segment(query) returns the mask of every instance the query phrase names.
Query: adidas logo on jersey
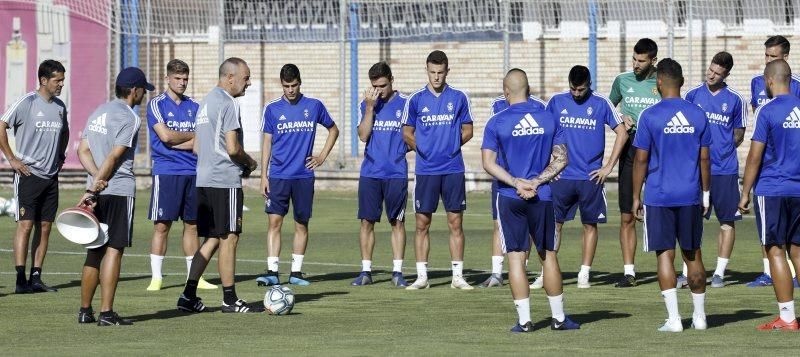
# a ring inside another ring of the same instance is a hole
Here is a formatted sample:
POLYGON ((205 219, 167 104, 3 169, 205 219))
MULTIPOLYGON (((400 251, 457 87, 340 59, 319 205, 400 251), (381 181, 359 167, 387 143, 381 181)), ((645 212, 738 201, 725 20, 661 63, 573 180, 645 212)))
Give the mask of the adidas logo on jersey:
POLYGON ((794 107, 790 113, 790 115, 786 117, 786 118, 783 124, 783 128, 789 129, 790 128, 796 128, 794 129, 800 128, 800 110, 796 107, 794 107))
POLYGON ((765 90, 761 90, 763 91, 760 91, 758 95, 761 96, 766 96, 766 94, 765 90))
POLYGON ((514 128, 515 130, 512 131, 512 136, 516 136, 539 135, 544 134, 544 129, 539 126, 539 125, 529 113, 526 114, 514 128))
POLYGON ((174 114, 172 112, 168 112, 167 116, 170 117, 174 117, 174 114))
POLYGON ((36 115, 36 117, 43 117, 44 115, 45 114, 41 111, 39 111, 36 115))
POLYGON ((598 219, 604 219, 607 217, 602 213, 600 213, 598 217, 598 219))
POLYGON ((430 110, 426 107, 422 107, 424 108, 420 111, 423 113, 428 113, 430 110))
POLYGON ((97 132, 106 135, 107 133, 106 122, 107 114, 103 113, 102 115, 97 117, 91 121, 89 127, 88 125, 87 130, 97 132))
POLYGON ((561 109, 563 110, 559 113, 562 114, 568 114, 568 112, 566 108, 565 109, 561 109))
POLYGON ((695 132, 695 128, 690 125, 690 124, 682 112, 678 111, 667 124, 667 127, 664 128, 664 134, 683 134, 688 133, 690 134, 695 132))
POLYGON ((635 92, 633 88, 631 87, 630 86, 626 92, 629 93, 633 93, 635 92))
POLYGON ((282 114, 279 118, 280 122, 281 121, 288 119, 283 115, 282 114))

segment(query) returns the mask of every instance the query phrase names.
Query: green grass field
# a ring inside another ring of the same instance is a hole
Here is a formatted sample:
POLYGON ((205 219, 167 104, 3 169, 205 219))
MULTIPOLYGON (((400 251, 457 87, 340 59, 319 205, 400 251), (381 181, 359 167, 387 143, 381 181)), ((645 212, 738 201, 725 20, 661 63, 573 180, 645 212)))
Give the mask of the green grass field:
MULTIPOLYGON (((173 232, 164 266, 166 288, 156 293, 144 291, 149 282, 149 249, 152 226, 146 219, 149 191, 140 189, 136 211, 133 247, 126 250, 115 308, 122 316, 135 319, 135 326, 102 328, 92 325, 78 325, 75 318, 79 305, 79 278, 84 256, 82 249, 54 233, 44 268, 44 281, 60 289, 57 294, 13 295, 14 278, 11 248, 15 224, 11 218, 0 218, 0 230, 7 232, 0 246, 0 350, 13 355, 137 354, 142 355, 273 355, 281 353, 295 355, 447 355, 526 354, 740 355, 784 351, 797 347, 797 335, 755 331, 755 325, 773 317, 777 310, 772 288, 747 288, 742 284, 755 277, 762 267, 752 214, 738 225, 738 238, 727 277, 730 287, 707 290, 708 331, 687 330, 677 335, 656 332, 666 315, 655 277, 655 255, 637 252, 638 287, 623 290, 612 287, 622 268, 617 232, 619 219, 613 192, 609 203, 610 223, 602 226, 592 277, 593 288, 580 290, 575 287, 576 272, 580 264, 580 223, 566 224, 559 258, 564 274, 565 312, 582 325, 579 331, 557 332, 549 330, 549 309, 543 290, 532 290, 532 314, 537 332, 516 336, 507 332, 517 318, 508 287, 468 291, 450 290, 447 230, 443 214, 435 214, 431 235, 432 289, 420 291, 396 290, 389 285, 391 258, 387 223, 379 224, 374 265, 376 284, 366 287, 352 287, 348 284, 360 269, 356 193, 318 191, 304 269, 313 283, 307 287, 292 287, 298 300, 290 316, 259 314, 230 316, 218 312, 190 315, 177 312, 174 306, 186 276, 179 236, 173 232)), ((255 277, 266 268, 266 220, 262 200, 255 191, 247 191, 243 236, 238 250, 237 285, 239 296, 252 302, 262 299, 265 289, 256 286, 255 277)), ((481 281, 490 267, 490 241, 492 226, 487 193, 471 194, 464 224, 466 235, 465 274, 471 283, 481 281)), ((716 221, 706 223, 705 265, 710 274, 716 263, 716 221)), ((288 273, 293 224, 285 224, 281 269, 288 273)), ((405 273, 414 277, 413 221, 410 217, 405 273)), ((680 290, 679 299, 685 327, 690 325, 692 307, 689 290, 680 290)), ((221 299, 221 290, 199 292, 208 306, 217 307, 221 299)), ((62 192, 62 208, 77 202, 79 191, 62 192)), ((205 277, 218 284, 214 261, 205 277)), ((99 289, 93 306, 99 309, 99 289)))

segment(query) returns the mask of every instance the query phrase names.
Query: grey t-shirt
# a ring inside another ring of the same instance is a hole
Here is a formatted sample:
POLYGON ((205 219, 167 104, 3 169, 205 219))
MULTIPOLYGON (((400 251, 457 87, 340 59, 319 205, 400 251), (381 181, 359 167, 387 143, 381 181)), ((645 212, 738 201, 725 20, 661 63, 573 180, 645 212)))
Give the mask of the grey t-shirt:
MULTIPOLYGON (((89 118, 81 137, 87 140, 96 166, 100 168, 115 146, 123 146, 127 148, 121 158, 121 163, 112 173, 111 177, 108 181, 108 187, 99 194, 104 195, 135 197, 135 178, 132 170, 134 155, 138 141, 138 134, 141 124, 140 117, 121 98, 100 105, 89 118)), ((87 178, 87 187, 91 187, 93 183, 93 178, 90 174, 87 178)))
POLYGON ((239 165, 231 160, 226 148, 225 134, 230 131, 236 131, 239 143, 243 145, 243 136, 238 102, 223 89, 219 87, 215 87, 200 104, 198 113, 196 117, 195 138, 197 142, 197 174, 196 187, 235 188, 242 187, 241 181, 242 169, 239 165))
POLYGON ((67 140, 68 126, 66 107, 62 101, 55 97, 49 102, 35 91, 27 94, 12 105, 0 120, 4 121, 14 133, 16 141, 15 149, 17 158, 29 167, 32 174, 42 178, 51 178, 58 174, 60 164, 65 158, 65 152, 59 150, 65 143, 61 140, 67 140))

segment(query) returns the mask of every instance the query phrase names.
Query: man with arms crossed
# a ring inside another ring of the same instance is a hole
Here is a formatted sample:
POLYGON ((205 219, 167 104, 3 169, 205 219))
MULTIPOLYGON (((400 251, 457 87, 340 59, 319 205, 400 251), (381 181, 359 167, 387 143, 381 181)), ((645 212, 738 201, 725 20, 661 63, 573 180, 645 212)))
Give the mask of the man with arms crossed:
POLYGON ((279 259, 281 247, 281 230, 284 218, 288 212, 290 200, 293 206, 295 225, 291 271, 288 283, 296 285, 305 286, 311 284, 302 274, 302 265, 308 242, 308 227, 312 212, 315 176, 314 170, 325 162, 338 137, 339 130, 321 100, 303 95, 300 91, 302 82, 298 67, 293 64, 285 64, 279 74, 284 95, 265 105, 262 124, 263 138, 261 158, 262 172, 269 174, 262 175, 260 189, 266 201, 265 211, 268 215, 268 253, 266 274, 256 279, 259 285, 272 285, 279 284, 279 259), (317 125, 321 125, 328 130, 328 136, 322 150, 318 156, 312 155, 317 125))
MULTIPOLYGON (((197 159, 192 151, 194 135, 195 118, 200 104, 184 94, 188 85, 189 67, 185 62, 174 58, 166 66, 167 75, 166 80, 168 87, 164 93, 152 99, 147 108, 148 127, 150 136, 153 180, 148 218, 154 222, 154 230, 150 253, 152 278, 147 291, 159 291, 162 286, 162 265, 167 248, 167 240, 172 223, 180 218, 183 222, 183 247, 187 269, 187 276, 194 255, 198 248, 196 220, 197 212, 196 189, 196 171, 197 159)), ((201 277, 197 288, 204 289, 216 289, 215 285, 210 284, 201 277)))
POLYGON ((198 282, 213 255, 219 249, 218 268, 223 288, 223 300, 221 309, 222 313, 239 313, 264 312, 263 303, 249 305, 237 296, 234 283, 237 245, 242 228, 242 215, 243 201, 242 178, 248 176, 257 166, 257 162, 244 151, 239 103, 234 98, 243 96, 250 83, 250 70, 246 62, 238 57, 227 58, 220 66, 218 84, 204 99, 197 114, 193 150, 197 155, 197 165, 198 235, 206 238, 193 258, 185 288, 177 302, 178 310, 195 313, 206 311, 206 307, 197 295, 198 282))
POLYGON ((401 118, 407 97, 393 89, 393 75, 387 62, 378 62, 371 67, 368 74, 372 87, 365 91, 365 99, 360 103, 358 133, 361 140, 366 143, 358 187, 359 208, 358 217, 361 221, 360 242, 362 261, 362 271, 351 284, 355 286, 372 284, 371 268, 375 239, 374 224, 380 220, 383 203, 386 208, 386 216, 392 228, 391 242, 393 255, 392 284, 397 287, 404 287, 408 285, 402 274, 402 265, 404 256, 406 235, 404 221, 408 187, 406 154, 409 148, 403 140, 401 118))
POLYGON ((53 60, 45 60, 40 65, 38 71, 39 89, 24 96, 14 103, 0 119, 0 149, 15 172, 14 179, 15 197, 18 201, 16 215, 17 227, 14 239, 14 255, 16 274, 16 293, 45 292, 53 292, 57 290, 46 285, 41 281, 42 267, 47 250, 52 224, 56 215, 59 197, 58 174, 64 163, 69 136, 66 105, 58 98, 64 85, 65 69, 61 63, 53 60), (38 225, 39 239, 34 238, 34 245, 31 250, 32 263, 29 280, 26 280, 25 271, 30 233, 34 230, 34 225, 38 225), (16 155, 9 145, 7 129, 13 129, 16 140, 16 155))
POLYGON ((437 50, 430 53, 426 60, 427 85, 410 96, 405 106, 402 119, 404 140, 416 154, 414 205, 416 213, 415 245, 417 280, 406 289, 412 290, 429 288, 427 269, 429 253, 429 231, 432 215, 437 209, 440 195, 445 206, 450 234, 450 250, 452 269, 452 277, 451 288, 470 290, 474 288, 463 279, 464 234, 462 224, 463 212, 466 208, 465 170, 461 147, 473 137, 473 121, 469 100, 465 92, 449 86, 446 82, 446 78, 449 73, 449 63, 445 52, 437 50))
POLYGON ((755 185, 754 193, 758 202, 756 216, 759 235, 769 260, 775 294, 778 302, 779 316, 772 321, 758 326, 758 330, 799 330, 796 318, 790 268, 785 258, 788 251, 795 270, 800 269, 800 161, 797 154, 800 149, 800 99, 790 93, 791 69, 784 59, 778 59, 767 64, 764 72, 767 94, 772 99, 758 108, 755 113, 755 127, 746 163, 739 209, 745 214, 748 210, 751 189, 755 185))
POLYGON ((556 232, 549 182, 568 165, 567 150, 560 125, 550 113, 525 102, 528 82, 525 72, 519 69, 511 69, 504 79, 504 92, 509 101, 510 107, 490 118, 485 129, 482 150, 482 162, 485 170, 498 181, 498 222, 503 248, 509 259, 509 277, 512 293, 519 319, 510 332, 521 333, 534 331, 530 316, 529 291, 525 263, 533 241, 544 268, 544 285, 551 308, 552 317, 551 328, 555 330, 572 330, 581 327, 564 315, 562 281, 556 253, 559 238, 556 232))
POLYGON ((133 170, 134 153, 138 144, 138 134, 141 124, 140 116, 131 109, 141 104, 146 92, 156 89, 146 79, 145 75, 139 68, 130 67, 122 70, 116 78, 115 93, 117 99, 101 105, 88 119, 78 150, 78 154, 81 164, 88 173, 86 192, 78 205, 93 206, 95 215, 99 222, 108 225, 108 241, 103 246, 88 250, 81 277, 81 305, 78 316, 78 323, 91 323, 95 321, 91 304, 98 284, 101 288, 101 305, 98 326, 131 325, 132 321, 120 317, 113 309, 115 295, 120 273, 122 256, 126 247, 132 247, 133 216, 136 185, 133 170))
MULTIPOLYGON (((710 199, 720 226, 718 237, 718 255, 716 268, 712 276, 711 287, 718 288, 724 287, 724 274, 733 248, 735 237, 735 221, 741 220, 742 216, 737 207, 739 194, 738 174, 739 168, 736 148, 742 143, 747 122, 747 109, 746 102, 740 94, 729 87, 725 82, 734 63, 731 55, 726 52, 719 52, 714 56, 706 73, 706 81, 686 93, 685 99, 700 106, 706 115, 712 140, 710 148, 711 164, 711 182, 710 199)), ((678 288, 687 287, 687 266, 684 265, 683 274, 678 277, 678 288)), ((710 212, 705 218, 710 218, 710 212)))
POLYGON ((617 76, 612 86, 609 98, 615 106, 619 105, 624 124, 629 134, 629 138, 623 149, 619 163, 619 176, 618 180, 619 204, 621 214, 620 235, 620 242, 623 258, 624 276, 614 285, 618 287, 630 287, 637 286, 634 261, 637 246, 634 212, 631 212, 633 191, 632 182, 632 172, 635 149, 632 145, 636 134, 637 124, 641 111, 659 101, 660 96, 656 86, 656 67, 658 47, 654 41, 648 38, 643 38, 636 43, 633 49, 633 71, 623 73, 617 76))
POLYGON ((557 234, 560 238, 564 222, 573 219, 579 206, 583 226, 582 249, 582 263, 577 278, 577 288, 590 288, 589 276, 596 249, 598 236, 597 223, 606 223, 607 207, 604 182, 617 162, 628 137, 627 131, 614 107, 608 99, 591 90, 591 75, 587 67, 578 65, 571 69, 568 76, 570 91, 553 96, 548 103, 547 109, 559 122, 565 137, 570 163, 560 175, 559 179, 550 184, 552 192, 557 234), (611 155, 608 161, 603 165, 603 159, 605 148, 605 125, 614 131, 616 136, 611 155))
POLYGON ((680 89, 684 81, 681 65, 667 57, 658 64, 657 87, 663 99, 658 103, 642 111, 634 144, 637 150, 633 170, 633 210, 638 220, 643 221, 643 247, 645 251, 656 252, 658 281, 669 317, 659 331, 666 332, 682 332, 683 327, 678 308, 674 262, 677 238, 683 259, 688 267, 688 282, 691 290, 694 309, 692 323, 693 329, 702 330, 707 328, 704 306, 705 302, 706 276, 701 255, 701 248, 703 229, 703 216, 709 209, 710 163, 709 150, 711 136, 705 114, 698 106, 681 98, 680 89), (641 191, 646 178, 644 202, 641 199, 641 191))

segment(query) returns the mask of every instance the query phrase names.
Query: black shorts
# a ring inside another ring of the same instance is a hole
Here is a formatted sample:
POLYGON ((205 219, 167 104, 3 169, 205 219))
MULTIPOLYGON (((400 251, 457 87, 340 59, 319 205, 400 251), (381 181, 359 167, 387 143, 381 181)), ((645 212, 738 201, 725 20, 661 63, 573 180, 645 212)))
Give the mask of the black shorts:
POLYGON ((209 238, 224 238, 231 233, 238 234, 242 232, 243 192, 242 188, 225 188, 197 187, 198 210, 197 215, 197 222, 198 236, 209 238))
POLYGON ((633 131, 628 133, 630 135, 623 148, 620 160, 619 159, 618 181, 619 203, 620 213, 632 214, 633 194, 632 172, 636 149, 632 144, 634 140, 636 132, 633 131))
POLYGON ((108 225, 108 230, 109 240, 106 246, 121 250, 132 245, 132 237, 134 206, 135 201, 133 197, 110 195, 99 195, 94 211, 95 215, 99 222, 108 225))
POLYGON ((26 176, 15 173, 14 180, 14 184, 15 196, 18 203, 15 217, 17 221, 26 220, 54 222, 57 211, 59 198, 59 193, 58 180, 57 176, 49 179, 39 177, 35 175, 26 176))

